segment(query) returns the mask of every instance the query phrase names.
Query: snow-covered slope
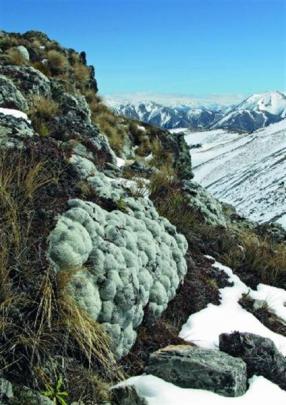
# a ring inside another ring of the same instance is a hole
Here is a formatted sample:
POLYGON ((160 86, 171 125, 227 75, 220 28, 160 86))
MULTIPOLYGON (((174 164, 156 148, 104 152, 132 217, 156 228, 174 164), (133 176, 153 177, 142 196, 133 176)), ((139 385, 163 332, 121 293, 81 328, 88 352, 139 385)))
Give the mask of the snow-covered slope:
POLYGON ((191 149, 193 165, 196 180, 209 189, 217 198, 230 203, 236 207, 240 213, 252 219, 260 222, 269 221, 277 221, 286 226, 286 118, 278 123, 273 124, 268 127, 249 134, 232 133, 222 130, 216 130, 193 133, 186 133, 186 139, 189 145, 200 145, 202 146, 191 149))
MULTIPOLYGON (((180 334, 181 338, 200 347, 219 351, 219 337, 221 333, 231 333, 235 331, 252 333, 272 340, 279 351, 285 356, 286 350, 286 337, 270 330, 258 320, 255 316, 240 305, 240 299, 245 293, 255 301, 263 305, 283 323, 286 321, 286 312, 285 305, 286 291, 282 289, 263 284, 257 285, 257 290, 253 290, 241 281, 238 276, 234 274, 232 270, 218 262, 214 262, 213 267, 218 271, 226 275, 230 284, 220 290, 220 301, 218 305, 210 303, 204 309, 191 315, 182 328, 180 334)), ((244 395, 236 397, 226 397, 203 389, 181 388, 152 375, 144 375, 132 377, 117 386, 133 386, 139 395, 145 399, 148 405, 187 405, 191 404, 200 405, 236 405, 265 404, 272 402, 276 405, 284 405, 286 400, 286 393, 275 384, 260 375, 256 375, 249 379, 249 387, 244 395)))
POLYGON ((219 107, 216 105, 208 107, 201 107, 186 105, 165 106, 151 101, 150 102, 132 103, 114 105, 113 108, 115 112, 126 117, 139 120, 148 123, 167 129, 184 127, 188 128, 201 129, 207 128, 223 116, 223 107, 219 107))
POLYGON ((265 127, 272 123, 277 122, 286 117, 286 96, 277 90, 276 92, 272 92, 252 95, 241 103, 236 106, 224 115, 224 116, 211 126, 213 129, 217 128, 221 128, 239 131, 251 132, 257 129, 265 127))

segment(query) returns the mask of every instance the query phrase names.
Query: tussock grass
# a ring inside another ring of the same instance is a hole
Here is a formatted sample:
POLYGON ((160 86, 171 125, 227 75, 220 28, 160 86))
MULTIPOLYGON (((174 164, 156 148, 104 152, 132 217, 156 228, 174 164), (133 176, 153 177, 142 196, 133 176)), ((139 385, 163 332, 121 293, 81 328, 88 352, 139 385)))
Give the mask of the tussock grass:
POLYGON ((13 64, 14 65, 25 65, 29 63, 27 61, 21 53, 17 48, 9 48, 6 53, 9 63, 13 64))
MULTIPOLYGON (((68 275, 63 272, 59 277, 46 259, 47 239, 52 222, 37 217, 37 209, 52 208, 51 200, 47 201, 47 208, 43 196, 50 196, 49 188, 57 185, 60 181, 62 174, 58 166, 42 160, 39 154, 27 155, 25 151, 14 150, 5 152, 0 151, 0 330, 0 370, 9 379, 43 391, 47 385, 54 386, 59 377, 63 376, 64 390, 69 383, 70 375, 78 373, 77 378, 83 373, 95 379, 117 382, 121 375, 109 346, 109 340, 102 326, 95 321, 71 299, 67 290, 73 272, 69 270, 68 275)), ((92 389, 91 384, 86 394, 86 387, 77 386, 76 395, 80 395, 81 389, 89 400, 92 389)), ((70 397, 75 400, 80 398, 70 397)))
POLYGON ((272 240, 268 237, 263 237, 251 230, 247 231, 241 231, 238 235, 238 244, 236 248, 226 253, 222 256, 222 260, 228 265, 237 271, 252 274, 260 282, 268 284, 275 285, 280 287, 285 285, 286 277, 286 247, 285 243, 278 243, 272 240))
POLYGON ((68 61, 64 54, 56 50, 52 49, 50 50, 49 50, 47 54, 48 66, 52 74, 57 75, 65 72, 68 67, 68 61))
POLYGON ((30 108, 28 114, 33 126, 37 133, 41 136, 46 136, 49 134, 51 125, 50 123, 52 119, 59 111, 59 106, 54 100, 42 97, 43 96, 34 96, 29 100, 30 108))

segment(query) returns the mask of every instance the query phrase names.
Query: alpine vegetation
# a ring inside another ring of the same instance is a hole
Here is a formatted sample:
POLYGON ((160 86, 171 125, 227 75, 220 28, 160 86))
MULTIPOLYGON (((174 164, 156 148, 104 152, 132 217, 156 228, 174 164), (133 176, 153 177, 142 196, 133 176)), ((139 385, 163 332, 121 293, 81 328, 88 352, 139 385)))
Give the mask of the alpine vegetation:
MULTIPOLYGON (((285 402, 285 342, 286 232, 281 225, 255 222, 240 215, 231 204, 221 202, 193 179, 192 153, 196 175, 209 161, 198 162, 200 147, 190 148, 188 137, 178 131, 173 133, 139 120, 115 114, 98 94, 98 87, 93 66, 88 66, 86 53, 65 48, 42 32, 30 31, 23 34, 0 32, 0 344, 0 402, 4 405, 36 404, 59 405, 81 404, 148 405, 201 403, 207 405, 211 402, 219 404, 258 402, 260 391, 267 400, 279 405, 285 402)), ((272 159, 276 168, 276 157, 283 161, 278 152, 272 159)), ((209 177, 221 175, 218 168, 209 177)), ((232 172, 226 183, 236 176, 232 172)))

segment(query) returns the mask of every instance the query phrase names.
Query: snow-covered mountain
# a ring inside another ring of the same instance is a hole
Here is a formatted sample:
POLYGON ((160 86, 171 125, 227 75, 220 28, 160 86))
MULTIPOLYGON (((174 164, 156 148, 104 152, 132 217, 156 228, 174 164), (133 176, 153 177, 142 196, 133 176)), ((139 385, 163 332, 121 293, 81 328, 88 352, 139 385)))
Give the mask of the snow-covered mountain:
POLYGON ((225 131, 221 129, 194 133, 186 133, 186 139, 189 145, 200 145, 202 146, 191 149, 193 165, 196 180, 206 187, 218 198, 235 206, 240 213, 258 222, 277 221, 286 226, 286 119, 249 134, 243 134, 225 131))
POLYGON ((236 131, 251 132, 277 122, 286 117, 286 96, 278 91, 275 92, 271 92, 253 95, 248 98, 230 110, 220 119, 215 123, 210 126, 213 129, 221 128, 236 131))
POLYGON ((222 117, 224 108, 216 105, 208 107, 198 107, 186 105, 170 106, 166 106, 150 101, 152 102, 145 102, 134 104, 130 103, 118 105, 113 107, 117 114, 126 116, 127 118, 135 119, 167 129, 186 127, 184 128, 202 129, 207 128, 222 117))
POLYGON ((133 103, 129 102, 117 103, 113 104, 113 109, 120 115, 146 122, 167 129, 183 128, 198 129, 227 129, 232 131, 245 132, 252 132, 260 128, 263 128, 286 117, 286 96, 282 93, 278 91, 252 95, 240 103, 234 106, 208 105, 203 106, 182 104, 184 105, 165 105, 151 101, 145 101, 133 103))

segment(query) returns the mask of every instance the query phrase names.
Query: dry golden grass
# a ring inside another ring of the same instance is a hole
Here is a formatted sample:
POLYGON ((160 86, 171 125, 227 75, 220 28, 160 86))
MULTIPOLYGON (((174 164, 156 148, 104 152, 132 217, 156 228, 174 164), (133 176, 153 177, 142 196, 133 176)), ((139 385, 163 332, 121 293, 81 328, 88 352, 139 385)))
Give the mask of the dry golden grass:
POLYGON ((96 115, 95 118, 95 122, 99 127, 102 132, 106 135, 113 150, 119 155, 121 154, 127 134, 123 126, 118 123, 118 119, 115 115, 110 112, 104 112, 96 115))
POLYGON ((88 67, 79 62, 76 62, 73 66, 74 75, 76 80, 81 83, 86 84, 87 84, 90 78, 90 71, 88 67))
POLYGON ((48 66, 52 74, 59 74, 65 72, 68 67, 68 61, 64 54, 56 50, 52 49, 48 51, 47 56, 48 62, 48 66))
POLYGON ((32 124, 36 132, 41 136, 47 136, 50 131, 50 126, 49 124, 52 119, 59 111, 59 106, 54 100, 50 99, 40 96, 33 96, 29 101, 30 108, 28 114, 28 115, 32 122, 32 124))
POLYGON ((243 231, 238 234, 238 244, 236 248, 224 254, 222 258, 226 264, 235 269, 239 270, 243 269, 249 273, 256 275, 257 279, 264 283, 269 284, 279 285, 286 276, 286 245, 283 243, 277 243, 257 234, 251 230, 243 231))
POLYGON ((58 113, 59 109, 59 105, 52 99, 40 96, 33 96, 29 101, 30 107, 30 111, 29 113, 32 119, 34 115, 36 115, 43 119, 49 119, 53 116, 58 113))
MULTIPOLYGON (((77 269, 59 273, 58 277, 47 261, 41 233, 34 222, 34 205, 48 185, 58 183, 61 173, 53 170, 36 156, 28 159, 23 151, 15 151, 13 159, 13 167, 11 163, 11 155, 0 152, 0 312, 0 369, 9 376, 9 372, 21 374, 25 368, 25 384, 32 384, 42 390, 46 384, 53 384, 61 372, 66 382, 70 372, 61 363, 55 366, 55 359, 60 356, 64 359, 72 358, 84 370, 90 370, 89 377, 100 380, 100 375, 107 381, 118 381, 121 375, 109 346, 109 340, 102 326, 91 318, 76 303, 69 295, 67 289, 75 272, 85 270, 77 269)), ((78 387, 77 392, 87 389, 84 387, 78 387)))

